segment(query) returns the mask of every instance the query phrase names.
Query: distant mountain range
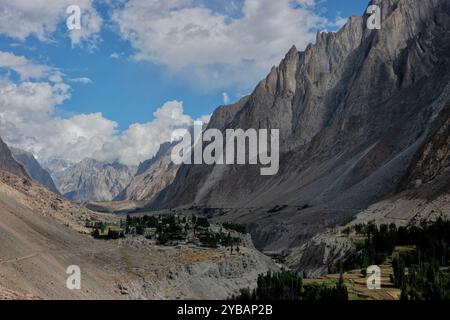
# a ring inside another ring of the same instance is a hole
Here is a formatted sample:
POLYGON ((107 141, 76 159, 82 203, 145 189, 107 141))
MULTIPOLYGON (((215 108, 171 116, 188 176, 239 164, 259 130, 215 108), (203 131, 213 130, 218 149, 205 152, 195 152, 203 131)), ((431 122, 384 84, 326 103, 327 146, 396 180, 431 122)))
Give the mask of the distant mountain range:
MULTIPOLYGON (((0 138, 0 170, 4 170, 25 178, 32 179, 57 194, 61 193, 65 197, 70 200, 81 202, 94 201, 110 201, 117 197, 130 183, 136 172, 136 168, 116 163, 106 163, 97 161, 93 159, 86 159, 78 163, 71 163, 63 159, 59 159, 53 158, 43 162, 42 166, 36 159, 32 153, 13 147, 8 147, 0 138)), ((147 165, 142 163, 141 170, 146 166, 147 165)), ((169 183, 162 185, 160 190, 169 183)))
POLYGON ((44 164, 51 174, 59 191, 68 199, 80 202, 95 201, 109 201, 114 199, 130 182, 136 172, 136 168, 130 167, 117 163, 106 163, 91 159, 87 159, 75 164, 70 164, 60 159, 52 159, 44 164))

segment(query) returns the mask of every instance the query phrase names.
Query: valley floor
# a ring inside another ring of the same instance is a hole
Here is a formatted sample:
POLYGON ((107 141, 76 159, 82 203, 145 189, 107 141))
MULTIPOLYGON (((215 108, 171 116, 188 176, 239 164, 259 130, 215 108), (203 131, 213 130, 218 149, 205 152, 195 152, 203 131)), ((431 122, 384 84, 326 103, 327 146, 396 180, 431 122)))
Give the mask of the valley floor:
POLYGON ((88 219, 109 219, 116 222, 117 218, 103 214, 98 215, 77 204, 66 201, 34 183, 2 172, 0 184, 0 297, 6 299, 10 298, 65 299, 224 299, 243 288, 254 285, 258 275, 277 268, 270 258, 266 257, 253 248, 242 247, 239 254, 232 254, 225 249, 201 249, 184 246, 176 247, 166 247, 151 245, 143 239, 139 240, 131 239, 107 241, 93 239, 91 235, 85 233, 84 222, 88 219), (65 283, 69 276, 66 272, 67 268, 73 265, 79 266, 81 270, 81 290, 68 290, 65 283))

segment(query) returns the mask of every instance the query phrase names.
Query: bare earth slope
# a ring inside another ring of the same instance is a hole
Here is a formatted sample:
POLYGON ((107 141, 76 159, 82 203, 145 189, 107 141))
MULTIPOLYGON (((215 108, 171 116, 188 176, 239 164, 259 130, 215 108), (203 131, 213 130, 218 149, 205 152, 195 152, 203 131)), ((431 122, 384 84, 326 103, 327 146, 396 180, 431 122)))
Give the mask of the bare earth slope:
POLYGON ((76 231, 64 226, 49 216, 41 215, 27 205, 31 200, 22 201, 24 195, 0 181, 0 286, 22 294, 29 294, 42 298, 106 298, 121 297, 118 293, 114 291, 115 276, 114 272, 105 272, 110 268, 106 262, 99 258, 97 254, 113 249, 107 243, 96 243, 93 247, 91 237, 80 234, 76 231), (71 265, 79 265, 83 272, 83 291, 71 291, 66 288, 66 268, 71 265))
POLYGON ((84 227, 85 221, 99 219, 103 221, 117 222, 117 217, 93 212, 78 204, 66 200, 38 184, 5 172, 0 172, 0 299, 173 299, 177 298, 194 299, 210 299, 225 298, 245 287, 253 286, 259 274, 276 269, 273 262, 250 246, 241 248, 241 254, 231 254, 224 249, 204 249, 160 247, 147 243, 145 239, 131 239, 112 241, 93 240, 84 227), (71 291, 66 288, 66 268, 75 264, 81 268, 82 289, 71 291))

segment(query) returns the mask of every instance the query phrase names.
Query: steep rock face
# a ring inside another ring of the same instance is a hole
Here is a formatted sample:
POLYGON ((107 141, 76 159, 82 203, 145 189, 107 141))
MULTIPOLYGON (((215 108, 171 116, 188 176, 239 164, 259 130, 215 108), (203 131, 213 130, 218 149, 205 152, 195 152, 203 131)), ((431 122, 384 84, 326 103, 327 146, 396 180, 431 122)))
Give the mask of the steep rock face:
POLYGON ((405 178, 400 186, 399 191, 408 190, 416 190, 416 196, 431 200, 436 198, 443 194, 448 194, 450 191, 450 102, 448 102, 434 122, 432 129, 425 142, 419 150, 414 158, 409 170, 405 178))
POLYGON ((431 129, 425 141, 418 150, 395 194, 372 205, 361 213, 348 225, 328 230, 316 236, 300 247, 292 252, 287 262, 290 267, 305 272, 310 276, 315 277, 327 274, 327 266, 334 265, 342 258, 343 254, 347 255, 356 252, 348 238, 342 236, 341 232, 345 228, 359 224, 366 224, 372 221, 382 224, 389 224, 394 223, 398 225, 419 224, 425 221, 434 220, 441 217, 447 220, 450 216, 450 101, 444 107, 432 124, 431 129), (327 251, 322 250, 327 247, 332 250, 327 251))
POLYGON ((297 247, 319 231, 342 222, 370 205, 395 191, 398 184, 427 135, 434 117, 450 98, 450 2, 443 0, 382 0, 373 2, 381 6, 383 17, 382 30, 370 30, 366 28, 366 18, 353 16, 338 33, 318 33, 316 45, 309 45, 303 53, 292 48, 278 67, 273 69, 239 108, 233 105, 229 120, 222 107, 213 116, 209 126, 223 130, 227 128, 281 129, 280 172, 274 177, 261 177, 257 166, 181 166, 173 183, 160 193, 149 207, 154 208, 173 207, 194 204, 201 206, 236 208, 225 218, 248 224, 259 247, 275 250, 290 247, 297 247), (285 209, 273 214, 266 213, 276 205, 286 205, 285 209))
POLYGON ((13 155, 14 159, 22 165, 26 170, 33 180, 48 188, 50 190, 56 193, 59 193, 48 171, 42 168, 39 163, 31 153, 20 149, 14 148, 10 148, 13 155))
POLYGON ((12 155, 11 151, 10 150, 6 144, 0 139, 0 170, 3 170, 9 172, 18 176, 21 177, 29 178, 29 176, 23 166, 16 161, 12 155))
POLYGON ((159 151, 155 157, 140 164, 136 174, 133 178, 130 183, 115 199, 116 201, 131 200, 135 201, 150 200, 158 193, 172 183, 180 166, 174 164, 171 160, 171 152, 174 144, 166 143, 161 146, 159 151))
POLYGON ((80 202, 85 202, 90 200, 99 201, 109 201, 115 198, 130 182, 135 172, 135 168, 130 168, 124 165, 116 163, 110 164, 101 162, 91 159, 85 159, 79 163, 71 166, 64 170, 52 173, 55 182, 62 195, 69 199, 80 202))

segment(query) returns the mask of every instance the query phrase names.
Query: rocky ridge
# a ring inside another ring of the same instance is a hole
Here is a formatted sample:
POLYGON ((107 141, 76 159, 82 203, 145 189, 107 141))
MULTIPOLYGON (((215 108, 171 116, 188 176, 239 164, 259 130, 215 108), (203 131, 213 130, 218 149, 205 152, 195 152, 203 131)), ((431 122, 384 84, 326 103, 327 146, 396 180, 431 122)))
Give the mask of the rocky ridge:
POLYGON ((30 178, 28 174, 22 165, 19 164, 14 158, 10 150, 6 144, 5 144, 1 138, 0 139, 0 170, 2 170, 10 172, 20 177, 26 178, 28 179, 30 178))
POLYGON ((49 189, 55 193, 59 193, 59 192, 54 183, 49 172, 42 168, 39 162, 37 161, 32 153, 16 148, 10 148, 10 149, 15 160, 19 163, 24 167, 31 178, 35 181, 41 184, 49 189))
POLYGON ((171 160, 171 152, 176 143, 166 143, 161 145, 160 149, 156 155, 151 159, 140 164, 135 175, 128 186, 115 198, 115 201, 122 201, 127 200, 136 201, 151 200, 162 190, 172 183, 180 166, 174 164, 171 160))

